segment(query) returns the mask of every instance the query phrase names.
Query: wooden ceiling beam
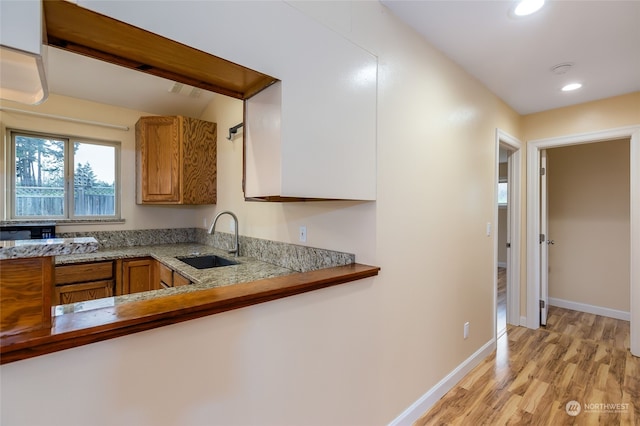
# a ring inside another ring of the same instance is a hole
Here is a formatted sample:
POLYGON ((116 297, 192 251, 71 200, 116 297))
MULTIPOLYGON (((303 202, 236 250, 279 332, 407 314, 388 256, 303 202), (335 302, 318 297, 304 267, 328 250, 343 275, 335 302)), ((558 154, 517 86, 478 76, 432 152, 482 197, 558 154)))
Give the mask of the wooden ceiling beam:
POLYGON ((274 77, 264 74, 139 28, 89 10, 63 0, 49 0, 43 2, 46 38, 45 43, 62 49, 199 88, 243 100, 249 98, 279 80, 274 77))

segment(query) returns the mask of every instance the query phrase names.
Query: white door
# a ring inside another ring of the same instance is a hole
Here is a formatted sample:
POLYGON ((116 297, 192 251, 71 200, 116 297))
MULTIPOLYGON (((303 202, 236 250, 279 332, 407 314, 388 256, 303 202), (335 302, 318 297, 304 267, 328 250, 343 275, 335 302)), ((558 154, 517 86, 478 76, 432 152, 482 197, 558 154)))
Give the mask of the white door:
POLYGON ((540 325, 546 326, 547 322, 548 296, 548 250, 550 242, 548 235, 548 215, 547 172, 547 154, 546 150, 541 150, 540 157, 540 235, 539 239, 540 245, 540 280, 541 284, 540 289, 540 325))

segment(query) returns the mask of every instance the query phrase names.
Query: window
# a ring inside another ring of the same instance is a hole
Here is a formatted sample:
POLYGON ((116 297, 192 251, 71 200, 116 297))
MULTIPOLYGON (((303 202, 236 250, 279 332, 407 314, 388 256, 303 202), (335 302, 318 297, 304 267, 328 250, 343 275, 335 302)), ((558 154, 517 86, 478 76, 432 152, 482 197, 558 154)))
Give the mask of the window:
POLYGON ((108 218, 119 219, 120 212, 118 171, 120 144, 116 142, 97 141, 64 136, 15 131, 10 131, 11 147, 11 165, 8 169, 14 171, 10 179, 11 184, 10 197, 11 215, 12 219, 32 219, 36 218, 59 219, 85 219, 108 218))
POLYGON ((506 206, 508 202, 508 182, 499 182, 498 185, 498 204, 501 206, 506 206))

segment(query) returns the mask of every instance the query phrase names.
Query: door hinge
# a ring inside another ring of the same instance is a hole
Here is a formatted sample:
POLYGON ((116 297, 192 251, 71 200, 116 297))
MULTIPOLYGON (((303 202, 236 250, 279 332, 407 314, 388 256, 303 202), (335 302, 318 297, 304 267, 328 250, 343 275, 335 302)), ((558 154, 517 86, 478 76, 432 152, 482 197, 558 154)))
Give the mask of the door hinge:
POLYGON ((544 242, 545 242, 546 236, 545 238, 545 234, 540 234, 539 237, 539 242, 540 244, 544 242))
POLYGON ((545 307, 545 302, 544 300, 540 300, 540 309, 544 309, 545 307))
POLYGON ((546 169, 545 167, 541 167, 540 171, 540 175, 543 176, 546 174, 546 169))
POLYGON ((510 248, 511 247, 511 243, 509 242, 507 242, 506 245, 507 248, 510 248))

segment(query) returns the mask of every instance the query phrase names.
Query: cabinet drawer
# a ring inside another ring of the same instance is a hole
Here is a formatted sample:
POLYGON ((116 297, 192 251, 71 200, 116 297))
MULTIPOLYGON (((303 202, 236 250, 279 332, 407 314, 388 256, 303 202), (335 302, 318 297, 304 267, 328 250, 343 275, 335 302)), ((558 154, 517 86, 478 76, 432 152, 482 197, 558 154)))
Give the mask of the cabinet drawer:
POLYGON ((54 293, 55 304, 66 304, 109 297, 113 296, 114 282, 110 280, 77 284, 73 284, 60 286, 56 286, 54 293))
POLYGON ((60 285, 94 281, 103 280, 109 280, 113 278, 113 262, 109 261, 105 262, 101 262, 67 265, 55 266, 55 281, 56 285, 60 285))

